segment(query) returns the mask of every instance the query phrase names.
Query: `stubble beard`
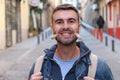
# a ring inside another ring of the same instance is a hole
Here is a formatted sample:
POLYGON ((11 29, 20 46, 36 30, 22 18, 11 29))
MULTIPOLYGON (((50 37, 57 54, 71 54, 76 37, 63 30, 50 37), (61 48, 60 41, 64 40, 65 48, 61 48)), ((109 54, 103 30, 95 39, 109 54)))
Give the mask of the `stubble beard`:
POLYGON ((72 38, 71 39, 67 39, 61 40, 63 39, 58 36, 56 39, 57 42, 65 46, 69 46, 76 42, 77 38, 74 34, 73 32, 72 34, 72 38))
POLYGON ((76 42, 77 38, 75 36, 72 40, 66 41, 62 41, 61 39, 57 38, 56 37, 57 42, 65 46, 69 46, 76 42))
POLYGON ((60 29, 57 34, 58 34, 58 35, 56 38, 55 38, 58 43, 64 45, 65 46, 69 46, 75 43, 77 39, 77 37, 73 34, 75 33, 72 29, 68 28, 66 29, 60 29), (64 39, 61 37, 59 35, 64 34, 62 33, 66 32, 70 34, 71 34, 71 38, 69 39, 65 39, 64 37, 64 39))

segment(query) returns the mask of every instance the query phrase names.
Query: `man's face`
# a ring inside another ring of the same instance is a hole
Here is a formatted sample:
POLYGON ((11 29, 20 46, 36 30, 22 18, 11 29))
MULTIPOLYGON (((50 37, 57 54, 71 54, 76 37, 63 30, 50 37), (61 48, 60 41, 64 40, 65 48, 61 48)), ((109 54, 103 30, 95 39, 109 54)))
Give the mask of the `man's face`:
POLYGON ((76 41, 77 39, 75 35, 73 34, 75 33, 79 33, 79 31, 80 25, 78 21, 78 17, 76 13, 77 12, 75 12, 72 10, 58 10, 60 11, 56 11, 53 15, 53 17, 51 28, 52 26, 53 33, 58 35, 56 39, 58 42, 64 45, 69 45, 76 41))

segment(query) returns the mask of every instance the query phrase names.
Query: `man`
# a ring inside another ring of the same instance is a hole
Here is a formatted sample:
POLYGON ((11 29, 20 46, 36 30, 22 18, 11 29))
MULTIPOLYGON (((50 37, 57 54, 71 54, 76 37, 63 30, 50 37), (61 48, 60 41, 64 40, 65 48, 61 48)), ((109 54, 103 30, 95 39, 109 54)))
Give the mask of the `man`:
POLYGON ((46 49, 45 52, 46 54, 43 63, 42 68, 39 73, 34 73, 34 71, 35 63, 30 71, 29 80, 96 80, 113 80, 113 76, 110 69, 107 64, 103 61, 99 59, 98 60, 97 68, 96 73, 94 79, 88 76, 88 68, 91 63, 91 60, 89 55, 91 54, 91 51, 86 47, 84 43, 80 41, 78 42, 76 42, 76 41, 79 36, 78 36, 80 28, 81 27, 79 21, 79 15, 77 9, 75 9, 72 5, 68 4, 62 4, 64 5, 60 5, 54 9, 54 10, 51 17, 52 21, 51 27, 54 34, 54 38, 56 39, 57 43, 57 44, 53 46, 49 49, 46 49))
POLYGON ((103 27, 105 22, 104 21, 103 17, 99 14, 98 15, 97 23, 98 27, 97 34, 97 39, 100 38, 101 43, 103 40, 103 27))

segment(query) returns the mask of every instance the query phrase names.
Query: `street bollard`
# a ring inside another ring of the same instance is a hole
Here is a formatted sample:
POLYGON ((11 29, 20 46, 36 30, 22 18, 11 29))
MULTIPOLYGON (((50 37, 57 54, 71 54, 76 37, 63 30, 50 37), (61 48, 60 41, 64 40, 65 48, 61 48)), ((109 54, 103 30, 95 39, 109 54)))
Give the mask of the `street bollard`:
POLYGON ((49 37, 49 30, 47 33, 47 37, 49 37))
POLYGON ((47 32, 45 32, 45 36, 47 40, 47 32))
POLYGON ((108 38, 109 37, 105 36, 105 45, 108 46, 108 38))
POLYGON ((115 47, 114 40, 112 40, 112 51, 114 52, 115 51, 115 47))
POLYGON ((40 44, 40 38, 38 33, 37 36, 37 43, 40 44))
POLYGON ((42 41, 44 41, 44 32, 42 32, 42 41))

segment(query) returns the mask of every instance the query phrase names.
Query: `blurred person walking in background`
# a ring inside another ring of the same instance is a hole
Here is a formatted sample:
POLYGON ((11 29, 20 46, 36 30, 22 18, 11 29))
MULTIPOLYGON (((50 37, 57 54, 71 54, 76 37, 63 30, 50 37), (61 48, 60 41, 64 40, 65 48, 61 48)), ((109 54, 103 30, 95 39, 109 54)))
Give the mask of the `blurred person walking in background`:
POLYGON ((98 26, 98 28, 96 32, 96 37, 98 40, 99 38, 102 43, 103 39, 103 29, 105 22, 103 18, 99 13, 97 17, 98 17, 98 18, 96 22, 98 26))

